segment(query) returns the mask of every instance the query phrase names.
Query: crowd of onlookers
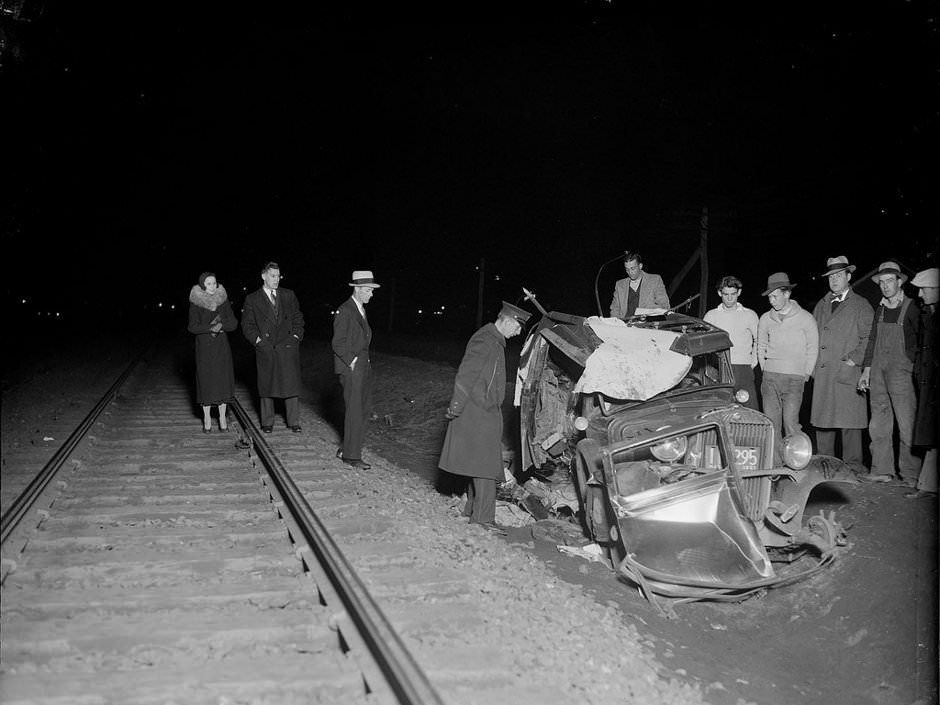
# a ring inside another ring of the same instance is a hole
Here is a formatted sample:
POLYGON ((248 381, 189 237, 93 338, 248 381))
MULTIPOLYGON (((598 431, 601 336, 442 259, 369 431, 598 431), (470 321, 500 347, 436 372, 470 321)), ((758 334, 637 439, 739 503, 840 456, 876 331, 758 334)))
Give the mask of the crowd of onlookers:
MULTIPOLYGON (((938 296, 938 268, 930 268, 916 273, 910 283, 921 300, 920 304, 903 290, 909 278, 896 261, 883 262, 870 278, 880 289, 881 299, 876 308, 852 288, 852 275, 856 268, 845 256, 830 257, 821 276, 826 278, 830 289, 809 312, 792 297, 795 285, 784 271, 771 274, 762 295, 768 297, 769 309, 760 316, 737 301, 743 287, 739 277, 722 277, 717 288, 722 303, 705 314, 705 320, 727 331, 732 342, 731 357, 736 386, 748 392, 747 405, 762 411, 773 421, 781 438, 801 431, 800 415, 806 383, 812 378, 811 420, 818 454, 840 457, 863 481, 898 482, 911 488, 906 497, 924 497, 937 493, 937 363, 935 356, 937 329, 935 313, 938 296), (869 430, 870 468, 865 465, 863 453, 863 430, 869 430), (760 397, 755 383, 757 368, 760 372, 760 397)), ((646 309, 669 309, 669 299, 660 276, 644 272, 640 254, 627 252, 624 263, 627 277, 617 281, 610 309, 611 316, 622 318, 646 309)))

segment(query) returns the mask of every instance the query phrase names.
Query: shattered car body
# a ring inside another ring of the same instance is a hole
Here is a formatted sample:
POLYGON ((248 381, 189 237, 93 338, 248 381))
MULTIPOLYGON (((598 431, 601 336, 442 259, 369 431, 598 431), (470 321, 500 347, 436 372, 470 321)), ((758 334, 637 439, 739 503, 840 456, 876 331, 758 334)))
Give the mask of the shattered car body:
POLYGON ((551 311, 530 332, 523 346, 516 392, 520 412, 522 467, 549 475, 556 471, 571 472, 580 504, 579 517, 589 537, 607 550, 613 567, 655 602, 654 595, 685 599, 740 599, 754 592, 803 578, 831 562, 846 536, 832 514, 803 518, 809 495, 821 482, 855 483, 854 476, 842 462, 826 456, 812 456, 809 439, 803 434, 780 440, 766 415, 739 404, 728 352, 732 344, 726 332, 702 320, 675 313, 619 319, 579 317, 551 311), (790 564, 809 551, 818 558, 809 570, 777 569, 775 564, 790 564))

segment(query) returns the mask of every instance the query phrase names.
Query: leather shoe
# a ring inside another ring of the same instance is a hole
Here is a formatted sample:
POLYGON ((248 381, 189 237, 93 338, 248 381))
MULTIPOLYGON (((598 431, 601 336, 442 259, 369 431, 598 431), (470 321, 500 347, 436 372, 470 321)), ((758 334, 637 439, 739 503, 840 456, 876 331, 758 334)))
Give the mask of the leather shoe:
POLYGON ((937 493, 936 492, 932 492, 920 490, 916 490, 914 491, 905 493, 904 497, 908 499, 919 499, 932 497, 936 497, 937 493))
POLYGON ((264 433, 268 434, 272 433, 274 427, 270 426, 262 426, 261 429, 264 433))
POLYGON ((504 528, 498 524, 494 522, 470 522, 475 523, 486 530, 490 532, 502 535, 507 534, 504 528))
POLYGON ((341 445, 339 448, 338 446, 336 453, 336 457, 342 459, 342 454, 343 450, 341 445))
POLYGON ((297 425, 293 426, 292 426, 290 430, 294 433, 300 433, 303 431, 302 430, 301 426, 297 425))
POLYGON ((371 469, 371 465, 360 459, 350 459, 342 458, 343 463, 360 469, 365 470, 371 469))

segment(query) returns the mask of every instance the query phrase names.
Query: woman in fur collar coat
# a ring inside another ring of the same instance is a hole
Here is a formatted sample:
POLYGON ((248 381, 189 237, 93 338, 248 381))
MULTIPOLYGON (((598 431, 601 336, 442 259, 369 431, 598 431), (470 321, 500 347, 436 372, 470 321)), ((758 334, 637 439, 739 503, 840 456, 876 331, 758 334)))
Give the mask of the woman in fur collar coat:
POLYGON ((196 398, 203 410, 203 433, 211 431, 211 406, 218 405, 220 431, 227 431, 226 405, 234 396, 234 377, 232 357, 227 333, 237 328, 237 322, 224 288, 210 271, 199 275, 199 284, 192 287, 189 297, 190 301, 188 331, 195 335, 196 387, 196 398))

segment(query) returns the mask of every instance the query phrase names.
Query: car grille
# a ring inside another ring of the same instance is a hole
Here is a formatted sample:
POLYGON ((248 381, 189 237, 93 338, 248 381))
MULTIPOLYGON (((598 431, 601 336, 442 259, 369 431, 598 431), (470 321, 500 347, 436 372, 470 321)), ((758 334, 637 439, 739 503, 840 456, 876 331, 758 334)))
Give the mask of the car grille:
MULTIPOLYGON (((773 425, 765 418, 744 421, 736 414, 729 414, 729 425, 732 443, 738 448, 757 448, 756 469, 770 469, 773 461, 773 425)), ((742 478, 739 488, 746 514, 752 521, 761 521, 770 500, 771 486, 771 478, 767 477, 742 478)))

